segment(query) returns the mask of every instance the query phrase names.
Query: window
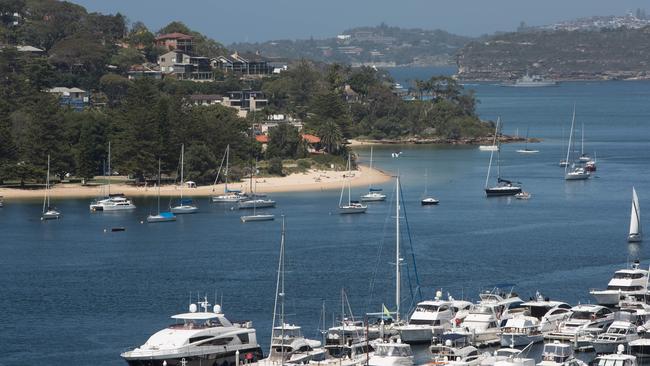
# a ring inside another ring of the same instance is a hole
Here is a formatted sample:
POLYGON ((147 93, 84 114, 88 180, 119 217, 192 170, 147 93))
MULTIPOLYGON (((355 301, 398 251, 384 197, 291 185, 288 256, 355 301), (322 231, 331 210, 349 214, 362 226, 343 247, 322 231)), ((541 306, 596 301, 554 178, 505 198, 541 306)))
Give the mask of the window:
POLYGON ((242 333, 237 335, 240 340, 242 344, 246 344, 250 342, 248 333, 242 333))

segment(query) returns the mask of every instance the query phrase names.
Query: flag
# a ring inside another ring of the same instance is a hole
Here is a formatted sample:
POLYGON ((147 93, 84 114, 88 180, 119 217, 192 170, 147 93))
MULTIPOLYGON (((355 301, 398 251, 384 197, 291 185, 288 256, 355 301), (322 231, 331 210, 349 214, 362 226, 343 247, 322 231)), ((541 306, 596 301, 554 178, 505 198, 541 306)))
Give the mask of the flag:
POLYGON ((383 312, 385 316, 390 318, 391 316, 389 309, 383 304, 382 303, 383 312))

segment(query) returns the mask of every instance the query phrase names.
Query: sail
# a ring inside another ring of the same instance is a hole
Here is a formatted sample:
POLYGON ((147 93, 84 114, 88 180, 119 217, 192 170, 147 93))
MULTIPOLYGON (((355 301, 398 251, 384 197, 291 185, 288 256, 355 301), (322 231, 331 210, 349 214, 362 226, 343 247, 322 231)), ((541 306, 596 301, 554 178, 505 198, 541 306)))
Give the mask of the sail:
POLYGON ((633 196, 631 210, 630 224, 629 235, 639 235, 642 233, 640 223, 640 212, 637 193, 633 187, 633 196))

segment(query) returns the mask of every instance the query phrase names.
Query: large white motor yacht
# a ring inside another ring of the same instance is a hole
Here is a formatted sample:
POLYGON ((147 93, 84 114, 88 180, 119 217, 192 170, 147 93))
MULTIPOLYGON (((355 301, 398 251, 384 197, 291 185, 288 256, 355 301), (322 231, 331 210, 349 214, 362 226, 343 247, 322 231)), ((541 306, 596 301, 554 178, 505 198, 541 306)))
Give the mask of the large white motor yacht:
POLYGON ((130 199, 121 194, 113 194, 106 198, 100 199, 95 201, 90 204, 90 211, 117 211, 132 210, 137 207, 132 203, 130 199))
POLYGON ((614 353, 619 345, 623 345, 624 347, 630 342, 639 339, 640 337, 637 331, 637 327, 628 321, 618 320, 612 323, 606 332, 599 335, 597 337, 593 342, 593 348, 597 354, 603 354, 614 353))
POLYGON ((575 306, 571 309, 572 313, 568 319, 560 325, 558 331, 550 333, 545 337, 556 340, 570 341, 578 348, 590 347, 594 337, 603 332, 614 322, 614 313, 608 308, 599 305, 585 304, 575 306))
POLYGON ((354 340, 350 339, 348 343, 340 344, 329 344, 325 346, 326 352, 326 357, 322 360, 313 360, 309 361, 309 365, 316 366, 359 366, 366 365, 369 359, 374 353, 371 343, 362 338, 354 340))
POLYGON ((395 328, 404 342, 409 343, 430 343, 433 336, 439 335, 451 328, 451 321, 454 316, 451 302, 437 299, 432 301, 425 301, 418 303, 415 310, 409 319, 408 324, 396 326, 395 328))
POLYGON ((501 340, 501 345, 505 347, 512 347, 525 346, 531 343, 535 343, 543 341, 543 335, 539 328, 539 320, 536 318, 528 316, 518 316, 513 318, 507 319, 500 336, 501 340))
POLYGON ((607 289, 603 290, 591 290, 590 293, 596 300, 598 304, 608 306, 617 305, 624 295, 644 295, 649 294, 648 289, 648 270, 641 269, 639 261, 635 260, 629 268, 616 271, 608 284, 607 289))
POLYGON ((453 334, 446 334, 435 338, 433 344, 428 348, 431 355, 431 364, 436 365, 477 366, 481 364, 489 355, 488 354, 480 353, 476 347, 469 345, 468 337, 463 335, 453 334))
POLYGON ((617 349, 617 353, 604 355, 597 357, 591 364, 595 366, 637 366, 637 357, 633 355, 629 354, 624 354, 625 346, 619 345, 617 349))
POLYGON ((521 305, 524 310, 524 315, 533 317, 539 320, 538 326, 540 331, 544 333, 555 331, 558 329, 560 324, 568 319, 571 314, 571 306, 564 302, 551 300, 543 297, 537 292, 535 299, 525 302, 521 305))
POLYGON ((301 333, 301 327, 290 324, 284 324, 273 328, 273 333, 271 341, 271 349, 268 357, 258 362, 257 365, 266 366, 288 364, 303 364, 313 360, 317 361, 325 359, 325 349, 321 347, 321 342, 316 340, 307 339, 301 333))
POLYGON ((237 353, 241 359, 252 362, 262 358, 262 350, 257 342, 255 330, 251 322, 239 323, 232 323, 222 314, 220 305, 214 305, 213 313, 209 311, 210 305, 206 299, 199 303, 204 311, 197 311, 197 304, 190 304, 189 312, 171 316, 179 322, 155 333, 143 345, 121 354, 128 364, 134 366, 146 365, 157 366, 184 365, 188 366, 212 364, 222 365, 224 363, 232 365, 237 364, 235 358, 237 353))

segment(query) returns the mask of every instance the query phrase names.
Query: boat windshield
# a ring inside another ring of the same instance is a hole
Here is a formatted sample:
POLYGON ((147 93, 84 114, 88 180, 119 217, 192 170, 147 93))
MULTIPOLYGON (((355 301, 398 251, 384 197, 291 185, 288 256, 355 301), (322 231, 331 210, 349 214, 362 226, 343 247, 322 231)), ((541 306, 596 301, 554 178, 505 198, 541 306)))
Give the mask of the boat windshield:
POLYGON ((389 356, 398 357, 407 357, 412 355, 411 348, 408 346, 397 346, 389 344, 387 345, 377 345, 375 349, 375 355, 383 357, 391 357, 389 356))
POLYGON ((477 306, 471 311, 472 313, 483 314, 492 314, 493 312, 493 308, 488 306, 477 306))
POLYGON ((416 311, 421 312, 437 312, 439 307, 436 305, 426 304, 428 305, 419 305, 417 306, 416 311))
POLYGON ((630 360, 614 359, 604 358, 600 358, 598 361, 597 365, 600 366, 631 366, 632 364, 630 360))
POLYGON ((594 315, 595 317, 595 313, 587 311, 575 311, 571 314, 570 318, 574 320, 590 320, 594 315))
POLYGON ((620 272, 616 272, 613 277, 615 279, 639 279, 644 277, 644 273, 638 273, 620 272))

